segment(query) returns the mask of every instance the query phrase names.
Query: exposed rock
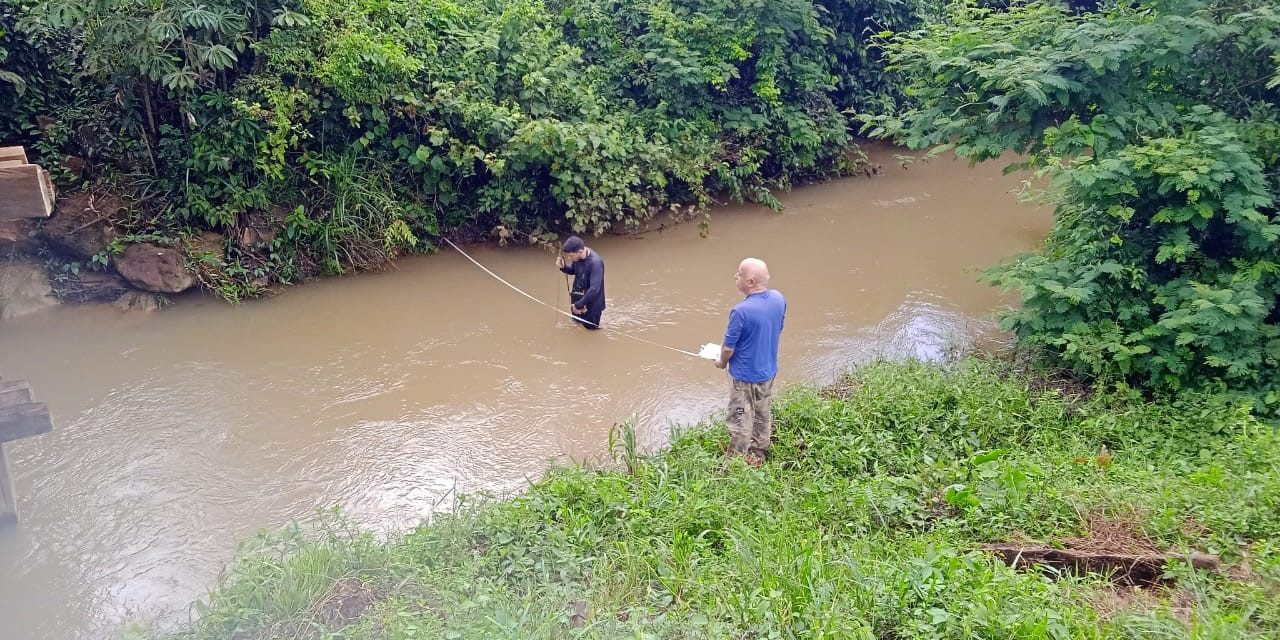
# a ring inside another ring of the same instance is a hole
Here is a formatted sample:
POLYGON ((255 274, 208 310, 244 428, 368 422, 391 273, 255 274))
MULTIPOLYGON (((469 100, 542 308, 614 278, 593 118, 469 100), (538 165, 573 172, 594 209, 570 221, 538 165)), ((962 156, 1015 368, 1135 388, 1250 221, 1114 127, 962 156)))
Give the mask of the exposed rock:
POLYGON ((142 243, 129 246, 115 261, 116 270, 133 286, 142 290, 160 293, 179 293, 194 286, 195 279, 188 269, 186 256, 181 250, 161 247, 150 243, 142 243))
POLYGON ((235 236, 241 246, 248 248, 273 241, 283 230, 286 217, 288 212, 276 206, 267 212, 255 212, 242 216, 239 221, 238 230, 235 236))
POLYGON ((55 292, 59 298, 76 302, 112 302, 131 289, 128 284, 121 276, 111 272, 82 271, 68 276, 65 281, 55 284, 55 292))
POLYGON ((115 231, 110 222, 124 207, 123 202, 115 196, 82 192, 60 201, 53 217, 43 226, 42 235, 54 248, 81 259, 88 259, 106 249, 115 238, 115 231))
POLYGON ((253 227, 243 227, 239 230, 238 239, 238 243, 242 246, 247 248, 256 246, 264 241, 262 235, 260 235, 259 230, 253 227))
POLYGON ((0 256, 7 256, 11 254, 21 254, 34 255, 38 250, 41 242, 34 234, 37 224, 32 220, 0 221, 0 256))
POLYGON ((52 287, 47 273, 44 267, 38 263, 23 261, 0 261, 0 319, 10 319, 34 313, 57 305, 58 301, 52 294, 52 287))
POLYGON ((149 312, 159 309, 159 302, 155 294, 141 291, 131 290, 118 297, 112 304, 113 307, 122 311, 138 311, 149 312))

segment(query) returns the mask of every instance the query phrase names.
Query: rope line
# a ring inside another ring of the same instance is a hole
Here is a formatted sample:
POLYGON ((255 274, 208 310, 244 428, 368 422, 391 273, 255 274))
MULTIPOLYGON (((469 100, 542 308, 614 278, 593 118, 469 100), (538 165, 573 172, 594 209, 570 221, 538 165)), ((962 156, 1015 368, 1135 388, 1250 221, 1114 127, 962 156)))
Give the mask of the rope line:
POLYGON ((575 321, 594 326, 598 329, 640 342, 672 351, 692 357, 702 359, 699 354, 663 344, 630 334, 620 330, 602 326, 596 323, 584 320, 547 303, 531 295, 498 275, 473 258, 447 238, 442 236, 442 239, 466 259, 492 277, 516 292, 534 302, 550 309, 575 321))

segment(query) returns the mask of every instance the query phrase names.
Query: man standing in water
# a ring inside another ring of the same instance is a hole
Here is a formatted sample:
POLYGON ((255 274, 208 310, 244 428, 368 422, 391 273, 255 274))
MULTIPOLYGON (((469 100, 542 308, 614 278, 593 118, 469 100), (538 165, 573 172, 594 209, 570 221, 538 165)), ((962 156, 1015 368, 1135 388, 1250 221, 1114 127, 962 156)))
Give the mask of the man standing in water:
POLYGON ((585 245, 582 239, 576 236, 571 236, 564 241, 560 255, 556 260, 556 266, 564 273, 574 276, 570 292, 570 301, 574 318, 586 329, 593 330, 600 328, 601 315, 606 307, 604 285, 604 262, 596 252, 585 245))
POLYGON ((727 420, 730 436, 729 455, 745 455, 748 463, 758 467, 771 445, 773 426, 771 410, 772 385, 778 369, 778 349, 786 311, 786 301, 780 292, 768 288, 770 275, 764 261, 748 257, 741 262, 735 275, 736 288, 746 297, 732 309, 716 366, 721 369, 728 368, 732 383, 727 420))

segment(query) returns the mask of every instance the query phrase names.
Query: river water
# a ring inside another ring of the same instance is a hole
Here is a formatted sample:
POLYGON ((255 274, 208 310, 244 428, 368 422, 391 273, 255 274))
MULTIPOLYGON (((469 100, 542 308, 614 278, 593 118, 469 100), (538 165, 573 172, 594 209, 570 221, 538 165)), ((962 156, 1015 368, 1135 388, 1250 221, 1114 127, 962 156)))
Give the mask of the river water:
MULTIPOLYGON (((424 518, 449 491, 515 493, 552 463, 602 458, 611 426, 631 419, 646 446, 660 446, 673 425, 695 423, 724 406, 726 375, 707 362, 606 333, 589 333, 505 288, 456 254, 451 252, 400 260, 391 271, 314 282, 274 297, 234 307, 194 295, 156 314, 125 314, 106 308, 67 307, 0 325, 0 368, 7 377, 26 378, 54 416, 55 432, 9 445, 24 523, 0 532, 0 639, 103 639, 134 620, 169 624, 186 618, 189 602, 206 594, 242 539, 340 503, 358 523, 382 532, 402 531, 424 518)), ((732 276, 741 257, 768 260, 774 285, 790 300, 779 382, 827 382, 851 364, 883 356, 936 358, 952 347, 995 337, 991 312, 1003 302, 997 291, 976 282, 979 270, 1039 243, 1051 218, 1015 201, 1018 178, 1002 176, 996 164, 974 168, 945 159, 902 169, 885 149, 872 154, 883 174, 800 188, 782 197, 787 210, 781 215, 748 205, 719 208, 705 239, 691 223, 636 237, 604 237, 587 242, 606 259, 609 302, 604 324, 692 352, 705 342, 719 342, 728 311, 738 298, 732 276)), ((565 303, 564 278, 551 266, 555 254, 537 248, 472 247, 475 258, 544 301, 565 303)))

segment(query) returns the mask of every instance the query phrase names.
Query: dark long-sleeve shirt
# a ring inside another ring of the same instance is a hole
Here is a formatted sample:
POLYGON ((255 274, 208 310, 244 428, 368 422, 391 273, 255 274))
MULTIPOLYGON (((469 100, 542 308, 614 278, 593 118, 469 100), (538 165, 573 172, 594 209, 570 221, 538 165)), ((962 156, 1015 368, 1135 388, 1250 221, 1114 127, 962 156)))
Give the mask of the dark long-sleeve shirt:
POLYGON ((571 292, 571 302, 576 306, 587 308, 589 312, 606 309, 606 302, 604 284, 604 263, 601 257, 593 250, 588 250, 588 255, 569 266, 562 268, 561 271, 574 276, 571 292))

